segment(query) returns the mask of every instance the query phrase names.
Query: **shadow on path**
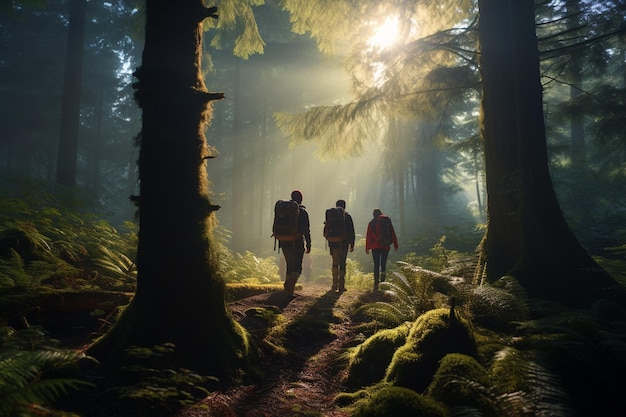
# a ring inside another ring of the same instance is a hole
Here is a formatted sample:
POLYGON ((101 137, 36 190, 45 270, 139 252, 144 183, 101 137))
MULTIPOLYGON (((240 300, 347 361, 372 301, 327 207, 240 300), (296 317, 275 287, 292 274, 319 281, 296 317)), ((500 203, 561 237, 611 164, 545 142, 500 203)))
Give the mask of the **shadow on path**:
POLYGON ((281 343, 285 351, 271 349, 262 354, 262 367, 266 377, 258 384, 238 391, 238 393, 230 396, 232 410, 238 417, 267 416, 281 416, 301 415, 293 412, 306 410, 319 412, 323 409, 333 408, 332 399, 327 397, 328 383, 332 378, 332 370, 317 363, 319 355, 326 356, 322 352, 336 340, 333 325, 341 323, 343 318, 335 316, 334 309, 342 294, 318 289, 297 293, 293 299, 280 292, 265 295, 254 300, 265 308, 275 308, 289 320, 276 335, 270 335, 271 342, 281 343), (271 409, 264 407, 269 401, 272 405, 271 409))

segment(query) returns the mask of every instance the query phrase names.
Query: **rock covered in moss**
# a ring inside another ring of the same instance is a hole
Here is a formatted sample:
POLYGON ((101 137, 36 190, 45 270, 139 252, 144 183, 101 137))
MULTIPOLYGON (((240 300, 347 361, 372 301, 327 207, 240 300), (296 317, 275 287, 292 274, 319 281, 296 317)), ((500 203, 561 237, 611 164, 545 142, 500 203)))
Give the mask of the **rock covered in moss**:
POLYGON ((445 356, 441 361, 438 369, 435 374, 433 381, 428 388, 427 395, 449 407, 469 407, 480 410, 484 416, 497 417, 497 412, 491 404, 479 390, 491 387, 489 372, 477 360, 470 356, 457 353, 453 353, 445 356))
POLYGON ((441 308, 426 312, 415 321, 404 345, 396 350, 386 374, 385 381, 394 385, 410 388, 418 392, 423 392, 431 382, 442 358, 451 353, 462 353, 475 357, 477 350, 476 343, 468 320, 455 314, 452 318, 449 309, 441 308))
POLYGON ((389 386, 374 393, 371 397, 359 404, 353 413, 351 417, 386 417, 390 416, 397 417, 443 417, 447 416, 446 409, 435 401, 406 388, 389 386))
POLYGON ((347 386, 355 388, 367 386, 380 381, 384 378, 386 371, 397 348, 404 345, 410 329, 410 324, 404 324, 395 328, 382 330, 377 332, 364 341, 355 351, 351 357, 348 367, 348 374, 345 382, 347 386))

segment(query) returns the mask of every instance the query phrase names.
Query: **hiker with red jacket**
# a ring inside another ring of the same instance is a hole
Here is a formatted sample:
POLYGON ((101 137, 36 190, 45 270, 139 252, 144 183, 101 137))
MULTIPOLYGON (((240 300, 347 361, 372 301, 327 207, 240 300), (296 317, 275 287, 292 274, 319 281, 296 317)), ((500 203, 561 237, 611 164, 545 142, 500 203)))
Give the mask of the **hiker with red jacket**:
POLYGON ((372 251, 374 266, 374 291, 378 290, 379 281, 384 283, 385 279, 387 258, 392 243, 396 251, 398 247, 397 237, 390 218, 382 213, 380 209, 377 208, 373 210, 373 218, 368 224, 366 235, 366 255, 372 251))

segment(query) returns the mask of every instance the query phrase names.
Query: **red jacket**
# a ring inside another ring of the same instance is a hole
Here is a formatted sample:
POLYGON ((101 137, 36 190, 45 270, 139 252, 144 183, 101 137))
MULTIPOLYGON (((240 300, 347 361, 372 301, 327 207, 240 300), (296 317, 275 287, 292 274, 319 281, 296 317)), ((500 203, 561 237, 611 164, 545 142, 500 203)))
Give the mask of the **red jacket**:
MULTIPOLYGON (((383 249, 389 251, 391 245, 381 243, 379 238, 378 221, 381 218, 389 218, 384 215, 380 215, 369 222, 366 234, 366 243, 365 247, 366 251, 377 249, 383 249)), ((393 227, 389 219, 392 238, 392 242, 395 250, 397 250, 398 246, 397 236, 393 227)))

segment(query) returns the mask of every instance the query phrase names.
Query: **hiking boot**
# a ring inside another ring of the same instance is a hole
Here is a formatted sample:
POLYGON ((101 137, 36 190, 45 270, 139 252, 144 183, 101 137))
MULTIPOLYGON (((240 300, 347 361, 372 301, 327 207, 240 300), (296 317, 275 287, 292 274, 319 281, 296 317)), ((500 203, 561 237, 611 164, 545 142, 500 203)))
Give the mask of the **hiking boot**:
POLYGON ((297 280, 297 275, 294 279, 294 277, 287 277, 287 278, 284 283, 284 292, 288 295, 292 297, 294 293, 295 287, 297 280))

